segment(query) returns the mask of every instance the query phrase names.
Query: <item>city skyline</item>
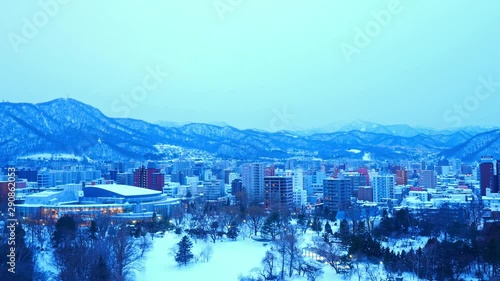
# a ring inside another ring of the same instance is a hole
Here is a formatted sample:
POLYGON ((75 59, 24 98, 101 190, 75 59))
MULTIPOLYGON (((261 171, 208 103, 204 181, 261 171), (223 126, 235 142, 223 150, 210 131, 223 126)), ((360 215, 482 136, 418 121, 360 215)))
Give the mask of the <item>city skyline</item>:
POLYGON ((445 1, 431 4, 412 1, 374 1, 364 4, 321 0, 316 6, 300 0, 294 3, 253 1, 230 5, 223 1, 152 2, 144 4, 88 1, 84 4, 74 1, 48 0, 37 3, 2 3, 0 33, 5 35, 0 39, 2 96, 5 101, 38 103, 58 98, 70 97, 94 106, 110 117, 129 117, 154 123, 161 121, 188 123, 224 123, 242 129, 252 128, 272 131, 323 128, 333 123, 366 120, 384 125, 397 124, 442 129, 473 125, 489 127, 498 125, 495 116, 500 75, 496 61, 492 59, 497 53, 494 23, 500 23, 494 12, 499 3, 488 1, 462 9, 445 1))

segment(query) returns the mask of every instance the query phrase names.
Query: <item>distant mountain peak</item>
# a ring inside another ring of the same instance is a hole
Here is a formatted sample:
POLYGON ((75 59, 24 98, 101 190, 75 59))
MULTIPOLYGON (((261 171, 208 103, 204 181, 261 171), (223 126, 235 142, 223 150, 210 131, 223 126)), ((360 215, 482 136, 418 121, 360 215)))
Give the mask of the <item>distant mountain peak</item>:
POLYGON ((222 123, 215 124, 195 123, 182 124, 167 122, 152 124, 141 120, 118 118, 109 118, 96 108, 71 98, 62 98, 37 104, 4 102, 0 104, 1 130, 8 133, 0 134, 1 161, 9 161, 25 155, 50 154, 64 154, 77 156, 81 159, 108 160, 138 160, 183 157, 187 155, 241 159, 305 157, 342 159, 343 158, 363 160, 363 155, 370 155, 370 159, 416 159, 435 156, 439 154, 462 158, 472 159, 482 152, 495 153, 498 149, 497 130, 477 135, 464 131, 444 131, 420 129, 405 125, 381 125, 376 123, 356 120, 339 128, 335 132, 315 131, 269 132, 249 129, 241 130, 222 123), (352 153, 353 149, 364 153, 352 153))

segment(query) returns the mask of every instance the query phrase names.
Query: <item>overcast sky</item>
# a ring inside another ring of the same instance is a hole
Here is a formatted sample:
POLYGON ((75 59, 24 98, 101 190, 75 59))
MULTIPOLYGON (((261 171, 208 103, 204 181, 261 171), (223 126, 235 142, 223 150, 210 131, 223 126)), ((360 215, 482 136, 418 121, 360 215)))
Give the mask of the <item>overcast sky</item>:
POLYGON ((41 0, 37 1, 0 1, 0 99, 12 102, 41 102, 68 96, 96 107, 108 116, 137 118, 152 122, 162 120, 174 122, 223 122, 241 128, 255 128, 271 130, 323 127, 339 121, 364 120, 386 124, 402 123, 440 128, 469 125, 497 126, 500 101, 500 0, 469 1, 434 1, 270 0, 165 0, 159 1, 41 0))

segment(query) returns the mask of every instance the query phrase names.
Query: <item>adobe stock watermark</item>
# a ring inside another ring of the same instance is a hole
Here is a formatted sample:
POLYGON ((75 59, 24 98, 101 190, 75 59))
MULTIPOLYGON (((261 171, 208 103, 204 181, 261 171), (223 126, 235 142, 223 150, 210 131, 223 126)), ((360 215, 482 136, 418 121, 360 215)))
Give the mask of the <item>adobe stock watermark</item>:
POLYGON ((276 108, 273 109, 273 117, 270 119, 269 124, 269 130, 272 132, 281 131, 283 130, 290 125, 291 120, 295 119, 295 115, 291 114, 288 113, 287 108, 288 107, 284 106, 281 111, 276 108))
POLYGON ((20 33, 10 32, 7 36, 12 47, 15 52, 19 53, 21 46, 28 44, 31 40, 37 36, 40 30, 49 24, 50 20, 56 16, 60 11, 62 6, 66 5, 72 0, 41 0, 38 2, 39 8, 31 17, 32 18, 24 17, 22 19, 22 26, 19 32, 20 33))
POLYGON ((370 45, 373 39, 379 36, 384 28, 386 28, 392 21, 394 16, 400 13, 403 9, 403 7, 400 0, 391 0, 384 9, 377 11, 372 11, 370 12, 372 19, 365 24, 363 28, 356 26, 354 29, 355 33, 352 44, 348 43, 344 41, 340 44, 340 48, 348 64, 352 61, 352 56, 356 54, 360 54, 363 49, 370 45))
POLYGON ((232 12, 245 1, 243 0, 214 0, 212 3, 214 9, 218 16, 220 20, 220 21, 224 21, 227 13, 231 13, 232 12))
POLYGON ((171 73, 165 72, 161 69, 159 65, 156 65, 156 68, 146 67, 146 74, 143 78, 140 84, 132 88, 130 92, 123 94, 118 98, 114 100, 111 106, 113 112, 118 114, 120 117, 125 118, 130 114, 131 109, 137 108, 140 103, 144 101, 148 97, 150 93, 157 89, 170 75, 171 73))
POLYGON ((493 81, 493 75, 489 74, 487 78, 481 76, 478 78, 479 82, 475 89, 474 93, 466 97, 462 102, 458 104, 454 104, 452 109, 445 111, 443 115, 443 120, 448 123, 452 123, 452 127, 461 127, 463 123, 463 120, 469 118, 471 114, 479 109, 481 102, 482 102, 488 99, 496 92, 496 88, 500 87, 500 82, 493 81))

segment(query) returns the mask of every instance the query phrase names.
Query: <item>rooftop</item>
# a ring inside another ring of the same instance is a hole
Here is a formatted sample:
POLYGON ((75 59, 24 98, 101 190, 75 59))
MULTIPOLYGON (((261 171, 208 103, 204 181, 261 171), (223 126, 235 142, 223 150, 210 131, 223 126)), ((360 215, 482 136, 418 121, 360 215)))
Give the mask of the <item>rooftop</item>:
POLYGON ((133 186, 123 185, 113 184, 107 185, 103 184, 105 185, 90 185, 85 187, 88 188, 97 188, 115 193, 126 197, 131 196, 145 196, 150 195, 150 196, 163 194, 161 193, 163 192, 133 186))

